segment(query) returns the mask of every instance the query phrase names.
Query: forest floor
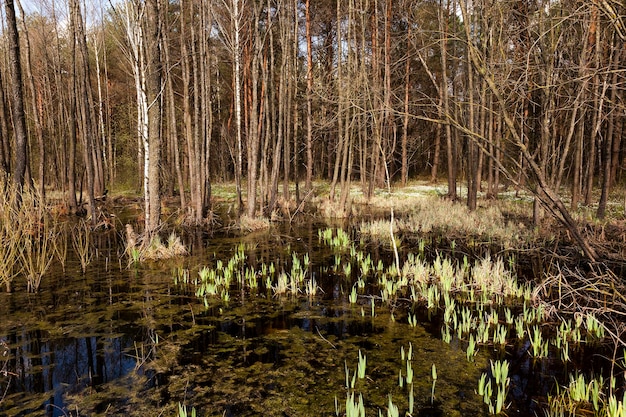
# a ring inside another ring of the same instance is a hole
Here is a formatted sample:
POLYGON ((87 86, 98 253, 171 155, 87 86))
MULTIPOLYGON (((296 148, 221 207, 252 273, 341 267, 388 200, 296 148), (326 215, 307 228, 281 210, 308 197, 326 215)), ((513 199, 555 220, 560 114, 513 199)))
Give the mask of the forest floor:
MULTIPOLYGON (((213 215, 218 224, 232 229, 239 225, 243 232, 270 226, 271 221, 297 221, 302 215, 326 218, 348 218, 366 233, 374 233, 367 230, 373 219, 390 219, 392 209, 396 218, 396 226, 401 233, 420 233, 435 231, 442 233, 453 239, 461 239, 469 237, 494 240, 506 247, 525 246, 573 246, 571 237, 565 228, 547 212, 543 214, 540 225, 533 225, 533 196, 528 192, 510 187, 501 189, 497 199, 486 199, 484 193, 479 193, 477 210, 471 213, 464 203, 467 187, 461 187, 457 190, 458 200, 454 203, 445 198, 447 194, 447 183, 433 183, 426 180, 415 180, 404 186, 394 185, 389 189, 376 189, 369 199, 365 196, 359 183, 354 183, 351 188, 349 211, 339 214, 329 200, 330 183, 317 180, 311 193, 299 192, 300 201, 295 200, 296 190, 292 184, 291 191, 292 198, 288 201, 284 199, 279 201, 280 208, 267 219, 248 219, 244 227, 236 215, 236 188, 234 182, 216 183, 212 184, 213 215)), ((626 216, 624 204, 624 189, 617 187, 610 196, 605 219, 596 218, 597 203, 587 206, 582 205, 571 213, 585 236, 604 258, 616 261, 626 261, 626 216)), ((137 191, 114 189, 106 206, 109 211, 116 212, 121 207, 132 212, 141 212, 141 197, 137 191)), ((163 216, 167 226, 184 225, 184 214, 180 210, 179 199, 175 196, 163 198, 163 216)), ((563 201, 569 207, 568 191, 563 191, 563 201)))

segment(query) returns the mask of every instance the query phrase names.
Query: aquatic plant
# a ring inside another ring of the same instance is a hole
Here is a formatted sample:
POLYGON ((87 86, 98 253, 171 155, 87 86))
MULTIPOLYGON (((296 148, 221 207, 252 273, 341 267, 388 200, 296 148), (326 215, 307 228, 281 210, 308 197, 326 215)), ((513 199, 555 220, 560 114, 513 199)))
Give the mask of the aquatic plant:
MULTIPOLYGON (((11 286, 14 279, 18 274, 17 266, 20 259, 23 248, 21 241, 21 233, 19 228, 13 228, 9 222, 8 224, 4 218, 0 223, 0 285, 4 285, 7 292, 11 292, 11 286)), ((5 206, 4 210, 8 210, 5 206)), ((0 215, 5 215, 5 212, 0 215)))
POLYGON ((452 335, 450 331, 450 327, 446 324, 445 323, 442 327, 441 332, 442 341, 448 344, 450 344, 452 340, 452 335))
POLYGON ((307 279, 305 291, 307 296, 310 298, 314 297, 317 293, 317 283, 315 279, 316 278, 312 278, 308 280, 307 279))
POLYGON ((502 346, 506 345, 508 330, 506 326, 498 324, 495 328, 494 330, 494 334, 493 339, 494 343, 499 345, 502 346))
POLYGON ((353 286, 350 294, 349 295, 349 301, 351 304, 355 304, 357 301, 357 291, 355 286, 353 286))
POLYGON ((406 364, 406 383, 409 385, 411 385, 413 381, 414 372, 411 364, 411 360, 409 359, 407 359, 406 364))
POLYGON ((436 385, 437 377, 437 372, 435 364, 433 362, 431 370, 432 381, 431 396, 431 406, 434 402, 435 386, 436 385))
POLYGON ((357 403, 354 396, 356 393, 352 392, 347 394, 346 405, 346 417, 365 417, 365 411, 363 402, 363 398, 361 394, 359 394, 359 398, 357 403))
POLYGON ((282 295, 286 293, 288 289, 288 278, 286 273, 285 272, 281 272, 278 276, 277 284, 274 288, 274 293, 278 295, 282 295))
POLYGON ((352 378, 350 378, 350 371, 347 365, 347 362, 344 361, 345 373, 345 378, 346 388, 349 389, 354 389, 354 388, 356 384, 357 373, 356 371, 353 375, 352 373, 352 378))
POLYGON ((343 269, 344 275, 348 278, 352 277, 351 276, 351 272, 352 266, 350 262, 346 262, 348 263, 344 264, 343 269))
POLYGON ((196 409, 193 407, 191 407, 190 411, 188 411, 187 406, 183 405, 180 402, 178 405, 178 417, 196 417, 196 409))
POLYGON ((610 395, 608 399, 608 404, 606 408, 607 417, 626 417, 626 407, 623 405, 626 404, 626 394, 625 394, 622 401, 618 400, 614 395, 610 395))
POLYGON ((87 266, 90 264, 93 257, 93 250, 91 240, 91 226, 81 219, 77 224, 73 226, 71 230, 72 242, 72 246, 80 261, 82 273, 85 273, 87 266))
POLYGON ((27 280, 27 288, 28 292, 37 292, 40 286, 43 277, 51 265, 55 257, 55 253, 53 241, 58 238, 59 232, 57 223, 53 221, 47 215, 43 215, 37 230, 33 230, 31 234, 29 233, 22 236, 21 241, 23 248, 19 253, 20 255, 21 265, 27 280))
POLYGON ((605 331, 604 327, 600 321, 596 318, 594 314, 588 313, 586 316, 586 325, 587 333, 590 337, 598 339, 604 338, 605 331))
POLYGON ((473 334, 470 334, 468 344, 468 346, 466 350, 466 355, 468 362, 473 362, 475 354, 477 353, 476 348, 476 342, 475 338, 473 334))
POLYGON ((133 228, 130 224, 126 224, 125 229, 126 240, 124 253, 129 257, 128 266, 147 260, 155 260, 168 259, 180 256, 184 256, 188 254, 187 250, 178 236, 172 231, 168 237, 165 244, 159 235, 155 233, 148 239, 143 239, 137 236, 133 228))
POLYGON ((346 250, 350 247, 351 243, 351 239, 348 235, 343 229, 339 228, 334 232, 332 228, 328 228, 323 230, 318 230, 318 234, 320 241, 335 250, 341 251, 346 250))
POLYGON ((398 406, 393 403, 391 394, 389 394, 388 408, 387 413, 388 417, 399 417, 399 411, 398 406))
POLYGON ((512 325, 514 321, 514 319, 510 308, 509 307, 505 307, 504 313, 505 317, 505 323, 508 325, 512 325))
POLYGON ((407 317, 409 326, 412 327, 416 327, 418 323, 417 318, 417 316, 412 314, 413 313, 409 312, 407 317))
POLYGON ((357 371, 358 369, 358 375, 359 379, 364 379, 366 370, 367 360, 366 355, 362 354, 360 349, 358 352, 358 366, 357 371))
POLYGON ((530 350, 532 358, 542 358, 547 357, 548 353, 548 341, 543 339, 543 336, 540 327, 536 325, 533 327, 532 334, 529 330, 530 338, 531 350, 530 350))
POLYGON ((245 215, 239 216, 239 228, 243 231, 249 232, 253 232, 261 230, 265 230, 270 228, 270 219, 263 217, 252 217, 245 215))
POLYGON ((500 414, 505 408, 505 402, 508 391, 509 381, 508 373, 509 371, 509 364, 507 360, 502 361, 496 360, 498 361, 491 361, 491 372, 493 379, 488 377, 487 373, 483 373, 478 381, 477 394, 483 398, 483 402, 487 405, 490 414, 500 414), (495 385, 495 397, 494 392, 493 385, 495 385))

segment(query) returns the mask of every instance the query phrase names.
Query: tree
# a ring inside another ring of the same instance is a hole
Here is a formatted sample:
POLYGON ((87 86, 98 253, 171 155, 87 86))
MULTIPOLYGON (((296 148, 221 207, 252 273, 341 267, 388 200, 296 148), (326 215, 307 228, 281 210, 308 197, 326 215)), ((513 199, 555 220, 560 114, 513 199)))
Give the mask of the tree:
POLYGON ((221 4, 227 16, 225 16, 216 11, 216 7, 213 8, 216 23, 220 26, 221 39, 231 54, 233 102, 235 122, 235 146, 233 158, 235 165, 235 177, 237 197, 237 207, 240 214, 243 212, 242 181, 243 169, 243 127, 242 82, 241 78, 242 74, 242 66, 241 62, 242 54, 242 34, 245 28, 245 0, 221 0, 221 4))
POLYGON ((13 128, 15 140, 15 162, 13 174, 13 181, 20 190, 24 187, 25 175, 28 162, 27 145, 27 135, 24 106, 24 97, 22 77, 22 70, 20 58, 20 45, 15 8, 13 0, 5 0, 5 9, 7 22, 11 91, 11 95, 10 99, 13 117, 13 128))
POLYGON ((143 66, 143 75, 145 79, 145 96, 147 100, 148 120, 148 137, 143 139, 144 151, 144 195, 146 207, 145 219, 146 233, 150 235, 156 231, 160 225, 161 203, 160 171, 161 149, 161 93, 162 89, 161 76, 162 67, 160 46, 161 16, 159 10, 158 0, 145 0, 146 11, 143 31, 145 35, 145 62, 143 66))
POLYGON ((139 140, 139 153, 142 157, 142 174, 143 182, 145 230, 146 235, 150 236, 156 231, 160 224, 160 166, 161 126, 161 66, 160 43, 160 18, 157 0, 128 0, 117 10, 125 32, 127 44, 126 53, 131 66, 135 84, 137 111, 137 132, 139 140))

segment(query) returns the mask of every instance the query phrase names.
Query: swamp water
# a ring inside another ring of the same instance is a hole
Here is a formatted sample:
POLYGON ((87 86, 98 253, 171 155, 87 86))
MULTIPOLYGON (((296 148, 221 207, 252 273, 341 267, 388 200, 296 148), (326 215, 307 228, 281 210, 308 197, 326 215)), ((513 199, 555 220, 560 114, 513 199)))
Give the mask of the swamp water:
MULTIPOLYGON (((119 237, 113 233, 95 242, 97 253, 84 274, 77 259, 67 261, 64 271, 59 264, 45 276, 39 293, 29 294, 19 287, 12 294, 0 293, 0 399, 0 416, 109 416, 113 415, 178 416, 180 403, 196 409, 199 416, 324 416, 345 415, 347 408, 362 402, 367 415, 404 415, 411 410, 414 416, 478 416, 490 413, 483 394, 477 395, 478 382, 484 373, 489 381, 494 375, 490 364, 505 357, 511 362, 506 391, 507 415, 532 415, 543 412, 536 407, 564 376, 567 369, 554 353, 538 361, 529 357, 530 338, 514 339, 514 324, 507 319, 508 349, 491 342, 477 345, 473 354, 467 353, 472 340, 461 326, 495 335, 505 318, 500 307, 486 307, 478 312, 463 311, 459 304, 451 320, 449 289, 444 282, 434 294, 426 285, 418 286, 421 265, 463 273, 462 260, 440 261, 428 243, 420 248, 405 243, 399 253, 400 264, 413 264, 411 289, 399 282, 392 249, 364 243, 354 233, 343 236, 323 224, 276 227, 269 232, 240 237, 221 236, 185 238, 192 255, 167 261, 147 262, 126 267, 126 259, 120 261, 119 237), (430 261, 418 260, 430 253, 430 261)), ((494 379, 492 404, 495 408, 497 384, 494 379)), ((464 297, 478 297, 478 290, 464 297)))

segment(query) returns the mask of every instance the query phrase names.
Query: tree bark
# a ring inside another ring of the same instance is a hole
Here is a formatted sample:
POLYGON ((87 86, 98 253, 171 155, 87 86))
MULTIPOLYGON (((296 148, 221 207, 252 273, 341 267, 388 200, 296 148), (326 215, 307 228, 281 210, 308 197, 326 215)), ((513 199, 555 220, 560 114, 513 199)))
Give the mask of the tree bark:
POLYGON ((306 170, 306 180, 305 187, 309 192, 312 188, 313 166, 313 161, 312 118, 313 71, 312 45, 311 32, 310 0, 305 0, 305 32, 307 48, 307 88, 306 92, 307 108, 307 127, 306 150, 307 163, 306 170))
POLYGON ((5 0, 5 10, 7 21, 7 27, 9 56, 11 95, 10 99, 11 103, 13 118, 13 126, 15 142, 15 164, 13 174, 13 181, 20 190, 24 187, 25 175, 28 162, 27 153, 27 135, 24 106, 24 97, 22 75, 22 70, 20 58, 20 46, 15 7, 13 0, 5 0))
POLYGON ((161 145, 161 70, 160 33, 160 17, 158 0, 146 0, 145 42, 146 48, 146 95, 148 106, 148 139, 144 142, 144 155, 147 168, 144 184, 146 195, 146 217, 145 230, 148 235, 155 233, 160 225, 161 206, 160 195, 160 167, 161 145), (146 142, 149 147, 145 147, 146 142))
MULTIPOLYGON (((442 104, 442 109, 443 113, 441 119, 446 120, 451 116, 450 109, 448 86, 447 65, 447 58, 448 52, 447 48, 448 36, 447 25, 448 27, 449 5, 445 10, 443 7, 444 0, 440 0, 439 11, 439 21, 441 38, 440 41, 441 67, 441 85, 440 89, 442 104)), ((456 167, 455 146, 450 123, 446 122, 444 127, 445 129, 447 158, 447 170, 448 174, 447 178, 448 186, 448 190, 447 197, 452 200, 456 200, 457 196, 456 187, 456 167)))

